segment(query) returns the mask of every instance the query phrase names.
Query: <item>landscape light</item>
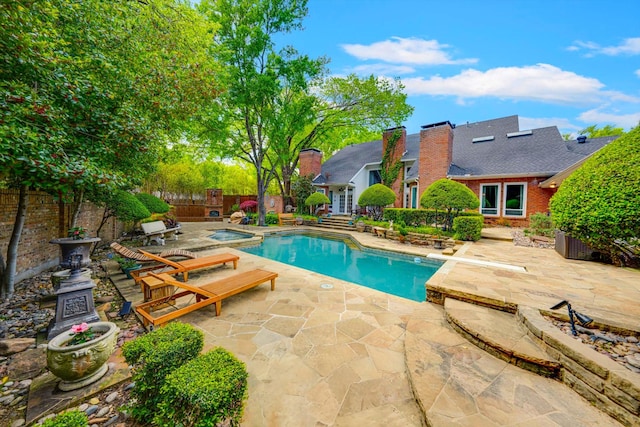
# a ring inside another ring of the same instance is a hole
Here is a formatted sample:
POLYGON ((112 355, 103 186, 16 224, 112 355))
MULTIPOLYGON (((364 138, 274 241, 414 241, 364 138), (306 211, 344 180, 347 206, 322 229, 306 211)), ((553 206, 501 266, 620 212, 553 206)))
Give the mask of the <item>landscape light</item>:
POLYGON ((586 315, 579 313, 572 309, 571 304, 567 300, 563 300, 549 309, 554 310, 564 307, 566 305, 568 309, 568 312, 571 326, 572 334, 577 337, 577 331, 575 327, 575 318, 579 321, 581 325, 586 327, 588 325, 594 320, 586 315))

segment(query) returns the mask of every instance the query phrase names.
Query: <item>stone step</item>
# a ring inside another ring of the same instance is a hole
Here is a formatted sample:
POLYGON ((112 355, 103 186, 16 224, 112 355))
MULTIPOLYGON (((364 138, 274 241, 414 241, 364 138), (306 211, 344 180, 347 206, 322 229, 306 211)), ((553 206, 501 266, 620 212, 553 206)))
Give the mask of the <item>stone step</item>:
POLYGON ((423 411, 430 426, 547 426, 621 426, 618 422, 596 408, 588 401, 560 382, 519 368, 489 354, 471 344, 451 327, 442 314, 443 307, 428 303, 422 308, 423 314, 416 312, 407 323, 405 337, 405 359, 407 371, 416 400, 423 411))
POLYGON ((509 313, 478 305, 468 303, 454 299, 446 298, 444 306, 447 319, 454 329, 460 333, 471 342, 483 350, 507 362, 545 377, 558 378, 560 373, 561 364, 549 356, 527 335, 527 331, 514 314, 509 313))

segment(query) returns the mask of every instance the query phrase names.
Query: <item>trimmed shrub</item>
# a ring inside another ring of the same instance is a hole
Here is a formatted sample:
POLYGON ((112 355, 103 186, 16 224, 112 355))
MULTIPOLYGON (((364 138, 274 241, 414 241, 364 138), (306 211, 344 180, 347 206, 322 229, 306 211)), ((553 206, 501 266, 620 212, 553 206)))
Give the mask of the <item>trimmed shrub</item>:
POLYGON ((593 249, 609 256, 617 264, 625 264, 626 256, 615 243, 615 240, 630 241, 640 235, 640 133, 640 125, 625 134, 597 152, 564 181, 550 201, 550 208, 554 222, 559 229, 582 241, 593 249))
POLYGON ((543 213, 535 213, 530 216, 530 227, 524 230, 525 235, 532 235, 545 236, 550 238, 554 238, 554 229, 553 222, 550 216, 543 213))
POLYGON ((169 212, 170 207, 167 203, 155 196, 147 193, 138 193, 134 196, 153 214, 169 212))
POLYGON ((89 426, 88 419, 87 415, 83 412, 78 410, 73 410, 61 414, 54 417, 46 420, 42 423, 42 427, 84 427, 89 426))
POLYGON ((152 419, 155 413, 157 405, 162 401, 160 391, 165 382, 166 376, 197 356, 203 348, 204 337, 202 332, 187 324, 177 322, 173 322, 164 327, 131 341, 125 343, 122 349, 122 353, 126 361, 132 368, 132 378, 136 385, 130 392, 135 399, 129 406, 133 418, 142 421, 152 419))
POLYGON ((315 206, 323 204, 330 204, 331 202, 328 197, 324 194, 320 192, 315 192, 309 196, 305 199, 305 206, 315 207, 315 206))
POLYGON ((373 219, 378 221, 382 219, 382 208, 395 202, 396 197, 395 193, 389 188, 381 184, 374 184, 362 192, 358 200, 358 205, 367 207, 373 218, 373 219))
POLYGON ((137 222, 151 215, 150 211, 132 194, 128 192, 120 190, 117 190, 107 197, 106 204, 109 210, 112 211, 113 215, 120 220, 126 222, 137 222))
POLYGON ((239 425, 243 410, 243 402, 246 397, 248 375, 245 365, 225 349, 219 347, 194 359, 167 376, 165 384, 162 389, 162 402, 159 404, 154 423, 158 425, 178 425, 188 427, 213 427, 226 420, 230 420, 231 425, 239 425))
POLYGON ((454 237, 459 240, 472 241, 478 241, 481 237, 481 232, 484 222, 482 216, 459 216, 453 219, 453 225, 454 237))
POLYGON ((421 207, 447 211, 444 223, 445 230, 450 230, 451 228, 454 215, 465 209, 476 209, 479 205, 479 198, 467 186, 458 182, 445 178, 436 181, 429 186, 422 195, 420 199, 421 207))

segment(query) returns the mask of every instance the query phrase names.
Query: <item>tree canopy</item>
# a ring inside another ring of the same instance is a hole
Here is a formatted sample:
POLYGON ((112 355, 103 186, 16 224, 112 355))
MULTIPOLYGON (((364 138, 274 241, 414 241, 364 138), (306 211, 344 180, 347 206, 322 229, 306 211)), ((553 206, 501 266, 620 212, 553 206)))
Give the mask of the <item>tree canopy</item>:
POLYGON ((445 230, 450 230, 452 226, 452 213, 467 209, 476 209, 479 205, 479 198, 467 186, 458 182, 444 178, 434 182, 425 190, 420 199, 421 206, 425 208, 431 208, 439 210, 445 210, 447 213, 447 218, 445 222, 445 230))
POLYGON ((383 216, 382 208, 394 203, 397 195, 388 187, 382 184, 374 184, 363 191, 358 200, 358 205, 367 207, 370 214, 375 220, 381 220, 383 216))
POLYGON ((622 135, 625 133, 624 129, 621 127, 615 127, 611 125, 605 125, 599 129, 597 125, 591 125, 579 131, 579 135, 585 135, 589 138, 593 138, 609 136, 622 135))
MULTIPOLYGON (((323 204, 327 204, 331 203, 331 202, 327 196, 323 193, 319 192, 314 192, 305 199, 305 206, 309 206, 312 209, 316 206, 323 204)), ((313 210, 311 213, 313 214, 313 210)))
POLYGON ((615 243, 615 240, 634 241, 637 246, 640 233, 640 157, 640 125, 597 152, 564 181, 550 201, 550 209, 556 227, 581 240, 599 252, 609 255, 617 263, 625 263, 625 255, 615 243))

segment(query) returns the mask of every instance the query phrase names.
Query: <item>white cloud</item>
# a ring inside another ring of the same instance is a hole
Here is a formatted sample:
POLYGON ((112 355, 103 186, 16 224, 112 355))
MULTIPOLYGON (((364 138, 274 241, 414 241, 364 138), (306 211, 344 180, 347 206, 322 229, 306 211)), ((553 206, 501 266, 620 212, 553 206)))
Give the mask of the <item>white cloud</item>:
POLYGON ((556 126, 564 131, 577 131, 584 128, 573 124, 566 118, 532 118, 519 116, 519 125, 521 130, 525 130, 556 126))
POLYGON ((436 40, 427 40, 415 38, 410 38, 392 37, 391 39, 373 43, 369 45, 355 44, 343 44, 341 47, 349 54, 361 60, 378 60, 390 63, 428 65, 470 64, 477 63, 478 59, 472 58, 455 60, 451 58, 449 53, 444 51, 451 46, 445 44, 441 44, 436 40))
POLYGON ((571 46, 567 48, 567 50, 576 51, 584 49, 588 51, 587 56, 592 56, 596 54, 601 54, 610 56, 627 55, 640 55, 640 37, 634 38, 626 38, 623 42, 616 46, 600 46, 599 44, 592 42, 587 42, 577 41, 571 46))
POLYGON ((635 71, 636 77, 637 75, 640 79, 640 69, 639 69, 635 71))
POLYGON ((607 101, 626 102, 640 102, 640 98, 627 95, 620 92, 604 90, 605 85, 596 79, 587 77, 546 64, 518 67, 501 67, 483 71, 472 69, 465 70, 457 75, 450 77, 433 76, 427 79, 420 77, 402 79, 406 92, 410 95, 432 95, 455 96, 464 99, 470 98, 493 97, 505 99, 534 101, 550 103, 576 105, 585 105, 607 101))
POLYGON ((583 122, 590 125, 595 124, 601 125, 604 124, 612 124, 615 126, 627 129, 637 126, 640 122, 640 111, 628 114, 618 114, 605 112, 601 111, 601 108, 596 108, 585 112, 579 115, 578 119, 583 122))
POLYGON ((372 64, 370 65, 362 65, 351 68, 348 72, 352 72, 359 75, 368 75, 372 74, 377 75, 393 76, 397 76, 414 73, 416 69, 410 66, 397 65, 383 64, 372 64))

